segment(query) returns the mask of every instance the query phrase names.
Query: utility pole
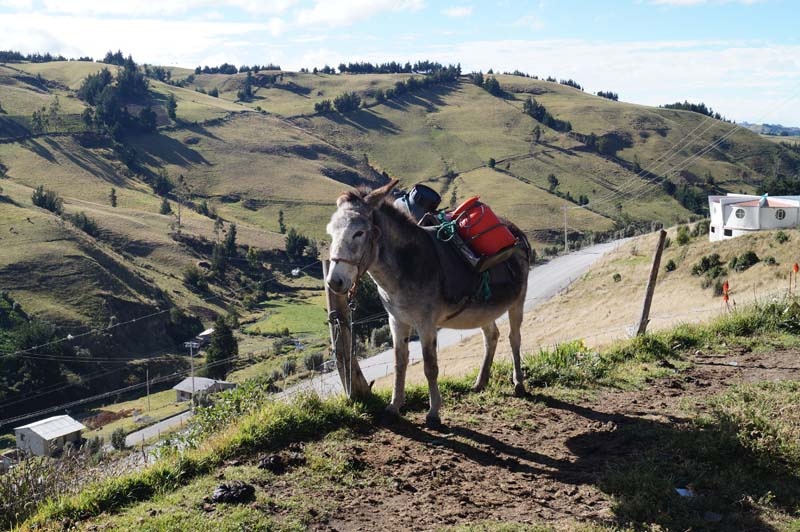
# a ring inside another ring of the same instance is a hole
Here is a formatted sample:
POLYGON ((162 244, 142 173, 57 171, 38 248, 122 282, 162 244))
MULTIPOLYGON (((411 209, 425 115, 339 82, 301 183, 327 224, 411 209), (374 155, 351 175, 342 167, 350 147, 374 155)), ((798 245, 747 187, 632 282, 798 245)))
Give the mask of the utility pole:
POLYGON ((566 204, 563 208, 564 210, 564 247, 565 253, 569 253, 568 238, 567 214, 567 208, 566 204))
POLYGON ((194 341, 188 341, 183 343, 184 347, 188 347, 190 351, 190 373, 192 389, 191 409, 193 413, 194 411, 195 387, 194 365, 193 358, 193 350, 199 348, 199 343, 194 341))
POLYGON ((637 336, 644 335, 649 321, 649 314, 658 273, 662 253, 664 246, 666 235, 666 231, 662 229, 659 234, 659 237, 652 264, 641 315, 636 334, 637 336))
POLYGON ((148 414, 151 412, 150 397, 149 374, 149 368, 150 367, 146 368, 146 376, 147 404, 148 414))

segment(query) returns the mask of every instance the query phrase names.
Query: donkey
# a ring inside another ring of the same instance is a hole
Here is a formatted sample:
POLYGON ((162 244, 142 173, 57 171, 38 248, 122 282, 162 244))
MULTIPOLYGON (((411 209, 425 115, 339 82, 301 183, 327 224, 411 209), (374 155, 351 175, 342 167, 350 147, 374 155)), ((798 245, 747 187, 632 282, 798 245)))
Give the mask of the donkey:
POLYGON ((515 395, 525 394, 520 356, 520 332, 529 268, 530 246, 524 234, 515 226, 508 224, 511 231, 519 240, 522 253, 515 253, 507 261, 513 283, 495 290, 487 302, 451 303, 444 298, 442 286, 448 273, 442 269, 434 240, 405 213, 396 208, 387 198, 399 181, 394 180, 373 192, 366 188, 355 189, 340 196, 337 201, 337 207, 326 229, 332 240, 330 251, 331 264, 326 281, 330 289, 339 294, 347 293, 364 273, 368 273, 376 283, 380 297, 389 316, 395 359, 395 378, 391 402, 387 407, 387 413, 397 416, 405 400, 405 381, 409 355, 408 343, 412 328, 416 330, 421 342, 425 374, 429 388, 430 407, 426 420, 431 426, 440 423, 441 396, 438 386, 437 327, 464 329, 480 327, 483 331, 485 352, 482 365, 473 389, 479 392, 487 385, 499 335, 495 320, 508 310, 510 327, 509 338, 513 354, 515 395))

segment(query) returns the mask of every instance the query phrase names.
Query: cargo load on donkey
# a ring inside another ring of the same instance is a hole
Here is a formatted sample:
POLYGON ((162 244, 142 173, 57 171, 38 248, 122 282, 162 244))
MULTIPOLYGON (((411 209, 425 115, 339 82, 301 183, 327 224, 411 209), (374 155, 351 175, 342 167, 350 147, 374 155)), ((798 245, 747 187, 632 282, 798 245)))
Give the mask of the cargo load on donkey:
POLYGON ((436 238, 441 242, 450 243, 470 266, 479 272, 484 272, 508 259, 514 252, 519 242, 509 229, 494 213, 489 206, 479 201, 479 196, 472 197, 465 201, 453 211, 437 210, 441 200, 439 194, 429 187, 418 183, 412 189, 395 200, 395 205, 409 214, 423 227, 436 229, 436 238))

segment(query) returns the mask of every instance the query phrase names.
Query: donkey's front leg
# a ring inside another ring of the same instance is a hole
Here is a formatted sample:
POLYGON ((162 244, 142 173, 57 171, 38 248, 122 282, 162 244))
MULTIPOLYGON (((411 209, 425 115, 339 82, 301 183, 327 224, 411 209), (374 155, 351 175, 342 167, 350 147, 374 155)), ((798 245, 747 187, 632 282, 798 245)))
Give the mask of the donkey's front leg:
POLYGON ((426 417, 427 424, 435 426, 441 423, 439 412, 442 400, 438 385, 437 335, 435 327, 429 331, 419 331, 424 364, 424 371, 429 387, 430 409, 426 417))
POLYGON ((408 346, 411 329, 410 325, 400 322, 390 314, 389 323, 393 339, 395 362, 395 376, 394 385, 391 403, 386 408, 387 413, 399 416, 400 410, 405 401, 405 380, 409 357, 409 348, 408 346))

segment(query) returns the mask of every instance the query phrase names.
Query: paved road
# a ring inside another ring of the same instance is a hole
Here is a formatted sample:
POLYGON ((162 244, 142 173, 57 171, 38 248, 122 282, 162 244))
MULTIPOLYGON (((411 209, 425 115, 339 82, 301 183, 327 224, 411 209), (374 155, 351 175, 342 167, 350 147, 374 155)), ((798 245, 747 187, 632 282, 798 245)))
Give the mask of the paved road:
MULTIPOLYGON (((529 277, 525 306, 527 312, 558 294, 576 280, 597 260, 605 254, 620 245, 624 241, 616 241, 610 243, 598 244, 570 254, 558 257, 545 264, 534 268, 529 277)), ((322 396, 338 393, 342 391, 342 385, 337 372, 331 372, 300 383, 287 389, 282 395, 292 395, 303 390, 313 389, 322 396)), ((368 383, 393 373, 394 367, 393 349, 389 349, 359 362, 368 383)), ((437 345, 441 348, 454 345, 471 336, 480 333, 480 329, 457 330, 451 329, 439 329, 437 345)), ((409 344, 409 364, 419 362, 422 358, 420 342, 416 341, 409 344)), ((507 319, 505 314, 499 321, 507 319)))
POLYGON ((150 426, 135 432, 128 434, 125 441, 126 446, 131 447, 137 446, 148 440, 157 437, 161 434, 177 427, 180 427, 186 424, 187 420, 191 418, 192 412, 188 410, 179 414, 163 420, 150 426))

